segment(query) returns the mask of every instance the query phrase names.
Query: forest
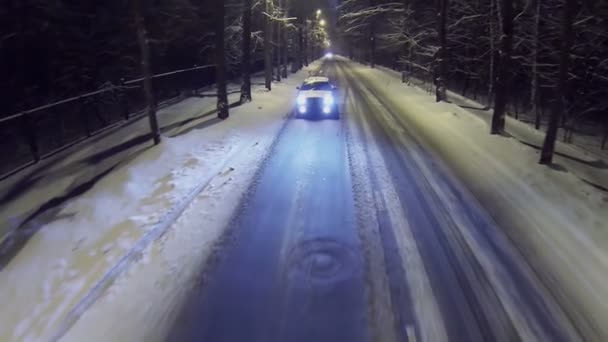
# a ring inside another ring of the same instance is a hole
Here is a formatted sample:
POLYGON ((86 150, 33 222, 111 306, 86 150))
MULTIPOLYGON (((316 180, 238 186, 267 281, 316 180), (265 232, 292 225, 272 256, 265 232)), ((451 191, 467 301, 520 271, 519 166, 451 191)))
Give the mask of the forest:
POLYGON ((0 8, 0 22, 5 23, 0 29, 0 93, 0 134, 3 138, 0 151, 5 156, 1 174, 12 171, 18 166, 33 162, 131 117, 146 108, 150 118, 153 138, 157 143, 160 138, 154 112, 163 101, 200 94, 201 89, 217 83, 219 116, 227 118, 226 81, 238 77, 243 80, 242 101, 251 100, 250 81, 252 73, 266 71, 266 88, 271 89, 272 82, 300 69, 311 58, 318 58, 327 39, 327 34, 318 23, 315 1, 276 0, 270 1, 246 0, 128 0, 88 1, 6 0, 0 8))
POLYGON ((550 163, 557 132, 563 132, 562 140, 571 142, 575 133, 602 136, 598 143, 605 149, 608 132, 608 7, 607 1, 581 0, 443 0, 430 1, 416 0, 393 1, 373 0, 344 0, 341 5, 340 26, 349 56, 372 64, 380 64, 403 71, 405 80, 413 78, 425 81, 436 87, 437 100, 446 99, 445 90, 449 89, 481 102, 493 109, 492 133, 501 133, 504 129, 504 116, 508 113, 521 120, 528 121, 538 129, 548 126, 541 163, 550 163))
POLYGON ((200 94, 201 89, 217 84, 218 116, 226 119, 229 108, 226 98, 226 80, 238 78, 242 81, 241 101, 251 100, 251 74, 264 71, 266 88, 321 55, 333 39, 331 49, 372 66, 382 65, 401 71, 405 82, 419 80, 433 87, 438 101, 447 100, 447 89, 480 102, 493 111, 491 134, 504 133, 505 115, 511 115, 547 132, 541 162, 550 164, 556 138, 569 142, 577 135, 596 137, 601 148, 605 148, 608 138, 608 2, 588 0, 404 0, 400 1, 380 0, 304 1, 294 0, 141 0, 75 1, 5 0, 0 8, 0 92, 0 134, 3 138, 0 151, 5 156, 0 173, 5 175, 139 114, 149 115, 153 141, 161 140, 155 114, 157 107, 170 100, 200 94), (325 31, 319 8, 328 9, 322 13, 331 24, 325 31))

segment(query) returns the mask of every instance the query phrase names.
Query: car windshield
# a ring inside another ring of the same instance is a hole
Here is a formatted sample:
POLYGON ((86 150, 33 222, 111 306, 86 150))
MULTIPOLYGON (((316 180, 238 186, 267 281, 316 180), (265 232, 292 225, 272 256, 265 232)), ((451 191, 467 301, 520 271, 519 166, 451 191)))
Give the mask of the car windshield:
POLYGON ((321 81, 323 82, 318 82, 304 83, 301 88, 301 90, 332 90, 332 86, 329 82, 321 81))

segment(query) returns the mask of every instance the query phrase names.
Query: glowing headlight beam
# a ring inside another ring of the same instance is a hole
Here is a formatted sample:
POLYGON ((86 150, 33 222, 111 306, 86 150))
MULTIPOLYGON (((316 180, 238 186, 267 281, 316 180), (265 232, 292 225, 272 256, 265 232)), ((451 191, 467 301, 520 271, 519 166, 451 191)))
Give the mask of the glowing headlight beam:
POLYGON ((298 105, 303 106, 307 105, 306 104, 306 98, 304 96, 300 95, 301 96, 298 96, 296 100, 298 105))

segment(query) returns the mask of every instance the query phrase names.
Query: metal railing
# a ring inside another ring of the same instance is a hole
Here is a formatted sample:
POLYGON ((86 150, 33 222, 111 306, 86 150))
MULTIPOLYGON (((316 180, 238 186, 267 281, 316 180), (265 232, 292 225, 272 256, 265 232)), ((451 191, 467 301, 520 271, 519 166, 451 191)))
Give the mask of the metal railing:
MULTIPOLYGON (((119 84, 108 83, 101 89, 26 110, 0 118, 0 181, 21 170, 97 134, 140 117, 143 113, 145 105, 142 88, 143 78, 129 80, 121 80, 119 84)), ((205 65, 153 75, 153 86, 156 103, 161 106, 173 100, 194 94, 214 82, 213 74, 215 65, 205 65)))

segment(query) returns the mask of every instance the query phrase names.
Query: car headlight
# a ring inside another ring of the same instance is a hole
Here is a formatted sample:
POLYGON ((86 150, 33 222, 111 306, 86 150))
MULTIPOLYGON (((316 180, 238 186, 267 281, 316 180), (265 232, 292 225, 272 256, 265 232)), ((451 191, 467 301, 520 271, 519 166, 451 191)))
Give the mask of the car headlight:
POLYGON ((334 104, 334 97, 331 95, 326 95, 323 100, 325 106, 330 106, 334 104))
POLYGON ((300 95, 299 95, 296 100, 298 105, 302 106, 306 105, 306 98, 304 96, 300 95))

